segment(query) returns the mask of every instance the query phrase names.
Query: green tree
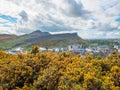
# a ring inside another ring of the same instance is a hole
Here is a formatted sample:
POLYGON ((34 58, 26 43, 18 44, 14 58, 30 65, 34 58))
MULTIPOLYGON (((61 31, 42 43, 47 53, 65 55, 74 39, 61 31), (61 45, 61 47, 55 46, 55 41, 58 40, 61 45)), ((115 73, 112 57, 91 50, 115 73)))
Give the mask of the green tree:
POLYGON ((32 46, 32 49, 31 54, 35 54, 39 53, 40 49, 39 51, 39 46, 32 46))

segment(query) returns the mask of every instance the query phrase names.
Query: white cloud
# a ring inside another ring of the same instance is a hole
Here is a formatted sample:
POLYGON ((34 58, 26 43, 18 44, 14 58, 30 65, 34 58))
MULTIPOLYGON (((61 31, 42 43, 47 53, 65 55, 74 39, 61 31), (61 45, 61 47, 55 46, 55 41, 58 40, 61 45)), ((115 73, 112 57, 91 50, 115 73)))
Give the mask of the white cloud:
MULTIPOLYGON (((99 38, 105 35, 109 36, 110 33, 111 37, 117 35, 118 38, 120 34, 120 22, 116 22, 115 19, 120 17, 120 4, 119 0, 91 0, 93 1, 87 0, 28 0, 30 1, 26 0, 0 0, 0 13, 6 15, 8 15, 14 17, 18 19, 16 24, 11 23, 7 21, 7 23, 11 25, 11 27, 4 27, 4 25, 1 25, 0 33, 10 32, 16 34, 16 33, 19 34, 28 33, 33 31, 37 29, 39 29, 43 31, 54 32, 52 33, 61 32, 65 32, 69 31, 73 32, 76 31, 80 34, 81 30, 89 30, 94 32, 95 34, 92 35, 92 33, 88 32, 85 31, 85 33, 80 35, 83 37, 94 38, 99 38), (116 33, 118 34, 113 34, 116 33)), ((1 22, 6 21, 4 18, 4 20, 0 21, 1 22)))

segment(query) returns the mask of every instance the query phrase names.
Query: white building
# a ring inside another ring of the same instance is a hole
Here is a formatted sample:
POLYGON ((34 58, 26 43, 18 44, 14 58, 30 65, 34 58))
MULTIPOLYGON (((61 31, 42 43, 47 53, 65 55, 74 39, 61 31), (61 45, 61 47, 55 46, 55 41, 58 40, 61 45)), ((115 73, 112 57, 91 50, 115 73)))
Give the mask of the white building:
POLYGON ((80 53, 82 50, 82 44, 78 45, 80 44, 76 45, 69 45, 68 47, 68 51, 75 53, 80 53))
POLYGON ((13 50, 7 50, 7 53, 12 54, 22 53, 26 53, 24 50, 24 48, 18 47, 16 48, 11 49, 13 50))
POLYGON ((87 51, 85 52, 89 52, 87 53, 94 51, 90 48, 86 48, 85 50, 87 51))
POLYGON ((48 49, 49 52, 53 52, 55 50, 51 49, 48 49))
POLYGON ((97 50, 101 51, 105 51, 110 49, 108 45, 99 45, 101 46, 97 46, 97 50))
POLYGON ((119 48, 120 50, 120 45, 115 45, 114 48, 118 50, 119 48))
POLYGON ((61 52, 60 51, 60 49, 58 48, 53 48, 53 51, 57 53, 61 52))
POLYGON ((62 52, 66 52, 67 50, 67 48, 60 48, 61 53, 62 52))
POLYGON ((20 47, 12 49, 16 51, 18 52, 21 52, 25 49, 23 48, 20 47))
POLYGON ((120 54, 120 49, 118 49, 118 53, 120 54))
POLYGON ((43 52, 47 51, 47 49, 42 47, 39 48, 41 52, 43 52))

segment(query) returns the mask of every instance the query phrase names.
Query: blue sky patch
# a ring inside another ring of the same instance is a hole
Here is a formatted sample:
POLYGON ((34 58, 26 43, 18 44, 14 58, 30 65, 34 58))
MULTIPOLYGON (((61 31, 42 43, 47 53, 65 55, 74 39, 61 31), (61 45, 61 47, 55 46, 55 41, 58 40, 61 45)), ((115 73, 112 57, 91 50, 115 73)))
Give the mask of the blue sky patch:
POLYGON ((9 16, 10 15, 6 15, 0 14, 0 18, 10 21, 12 23, 17 23, 17 18, 9 16))
POLYGON ((77 32, 78 33, 80 37, 85 38, 120 38, 120 32, 119 28, 120 20, 120 9, 119 11, 120 4, 120 0, 94 0, 94 2, 91 2, 91 0, 58 0, 51 0, 53 1, 47 0, 30 0, 29 5, 24 5, 24 4, 29 2, 27 0, 23 0, 22 2, 19 0, 0 0, 0 26, 2 28, 0 31, 0 33, 8 33, 12 31, 13 34, 17 34, 19 35, 24 34, 28 34, 28 33, 36 30, 40 30, 44 32, 59 33, 66 33, 70 31, 70 33, 75 32, 77 32), (5 8, 6 6, 10 6, 10 8, 5 8), (34 8, 30 8, 33 6, 34 6, 34 8))
POLYGON ((120 18, 118 18, 114 21, 120 22, 120 18))
POLYGON ((92 21, 97 21, 97 19, 95 18, 91 18, 92 21))

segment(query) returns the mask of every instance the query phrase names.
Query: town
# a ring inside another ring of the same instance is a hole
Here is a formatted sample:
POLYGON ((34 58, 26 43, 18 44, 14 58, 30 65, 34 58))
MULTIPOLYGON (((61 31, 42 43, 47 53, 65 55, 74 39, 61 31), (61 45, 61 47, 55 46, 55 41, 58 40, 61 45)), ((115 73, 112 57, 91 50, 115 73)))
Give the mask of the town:
MULTIPOLYGON (((73 44, 75 45, 70 45, 66 48, 56 48, 58 47, 54 48, 51 48, 39 47, 40 52, 53 52, 57 53, 66 52, 70 52, 74 54, 79 54, 83 56, 87 54, 88 53, 92 54, 93 56, 102 55, 100 56, 105 57, 109 55, 111 55, 109 54, 113 51, 115 51, 120 54, 120 45, 115 45, 112 47, 111 47, 108 45, 104 45, 94 46, 90 46, 85 48, 82 44, 73 44)), ((18 48, 14 48, 10 50, 5 51, 10 54, 16 54, 21 53, 26 54, 29 52, 27 51, 23 48, 21 47, 16 47, 18 48)))

